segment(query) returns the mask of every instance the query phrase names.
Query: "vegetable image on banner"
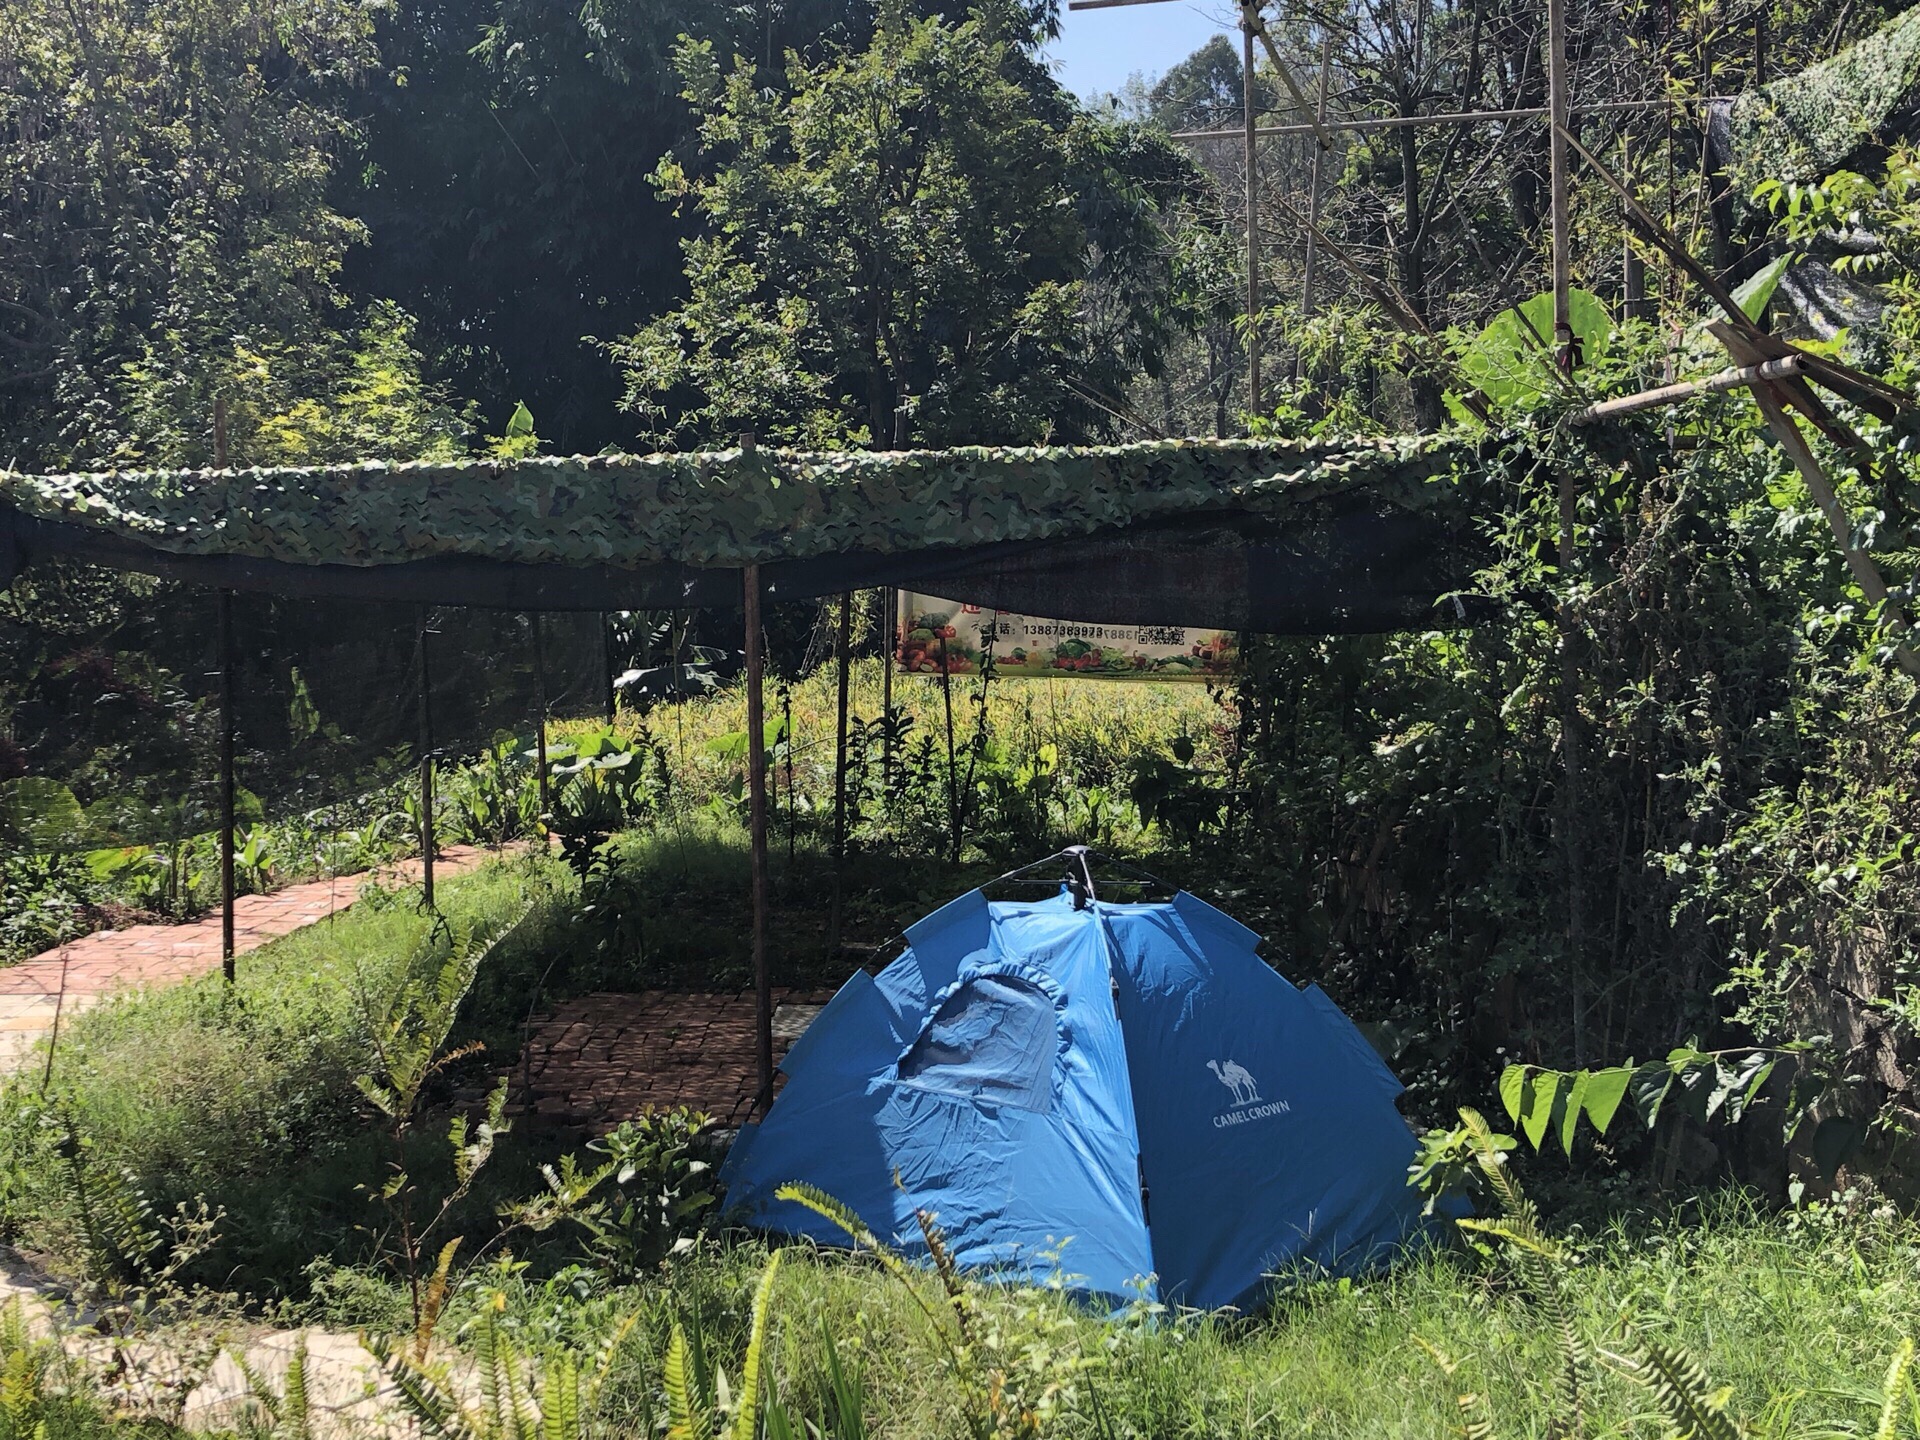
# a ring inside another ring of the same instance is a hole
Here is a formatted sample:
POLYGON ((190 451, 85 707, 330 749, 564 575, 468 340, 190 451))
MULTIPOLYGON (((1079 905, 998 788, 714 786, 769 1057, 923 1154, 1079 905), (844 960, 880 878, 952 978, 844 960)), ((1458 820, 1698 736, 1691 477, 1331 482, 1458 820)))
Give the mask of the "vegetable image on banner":
POLYGON ((1208 680, 1229 675, 1238 661, 1238 638, 1230 632, 1195 628, 1099 624, 1048 619, 992 609, 901 591, 895 620, 896 658, 905 673, 940 674, 944 663, 947 674, 978 674, 990 649, 995 673, 1002 677, 1076 677, 1123 680, 1208 680))

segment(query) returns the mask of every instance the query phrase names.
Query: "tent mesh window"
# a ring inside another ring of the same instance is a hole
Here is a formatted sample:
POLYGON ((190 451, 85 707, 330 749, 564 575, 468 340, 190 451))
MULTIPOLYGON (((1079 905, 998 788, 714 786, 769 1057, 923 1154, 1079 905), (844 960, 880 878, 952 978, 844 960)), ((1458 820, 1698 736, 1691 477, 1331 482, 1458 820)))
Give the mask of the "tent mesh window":
POLYGON ((1051 1099, 1056 1019, 1054 999, 1032 982, 1009 975, 979 976, 959 984, 897 1066, 900 1080, 927 1088, 1036 1111, 1046 1110, 1051 1099))

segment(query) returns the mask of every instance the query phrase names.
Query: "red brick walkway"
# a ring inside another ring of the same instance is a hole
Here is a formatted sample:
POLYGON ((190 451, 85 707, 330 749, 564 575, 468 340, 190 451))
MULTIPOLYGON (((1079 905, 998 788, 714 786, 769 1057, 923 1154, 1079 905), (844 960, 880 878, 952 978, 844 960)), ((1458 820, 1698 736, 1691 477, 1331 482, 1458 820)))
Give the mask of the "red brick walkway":
MULTIPOLYGON (((0 1071, 15 1067, 52 1028, 56 1012, 67 1018, 117 992, 169 985, 218 970, 222 961, 222 917, 218 912, 189 923, 143 925, 91 934, 0 971, 0 1071)), ((240 897, 235 904, 235 949, 241 954, 352 906, 364 882, 376 878, 394 883, 413 883, 419 879, 419 861, 411 860, 375 871, 290 886, 270 894, 240 897)), ((436 878, 471 870, 492 853, 474 846, 449 846, 435 862, 436 878)))
MULTIPOLYGON (((536 1114, 599 1134, 647 1110, 686 1106, 710 1115, 723 1125, 736 1126, 749 1117, 757 1086, 754 997, 752 993, 700 994, 653 991, 627 994, 596 993, 566 1001, 531 1035, 526 1063, 536 1114)), ((777 1062, 831 996, 831 992, 775 988, 775 1053, 777 1062)))

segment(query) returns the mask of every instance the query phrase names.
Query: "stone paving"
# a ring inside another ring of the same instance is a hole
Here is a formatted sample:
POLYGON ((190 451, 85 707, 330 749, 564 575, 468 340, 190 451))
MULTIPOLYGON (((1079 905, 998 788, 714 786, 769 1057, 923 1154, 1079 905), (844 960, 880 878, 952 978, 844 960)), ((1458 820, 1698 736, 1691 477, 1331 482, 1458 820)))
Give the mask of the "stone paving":
MULTIPOLYGON (((117 993, 170 985, 221 969, 222 917, 217 911, 196 921, 179 924, 150 924, 94 933, 0 971, 0 1072, 19 1068, 54 1028, 56 1014, 63 1021, 117 993)), ((240 897, 235 903, 235 950, 239 955, 351 907, 365 882, 417 883, 420 867, 417 858, 378 870, 286 887, 269 894, 240 897)), ((494 852, 472 846, 448 846, 436 858, 435 879, 471 870, 494 852)))
MULTIPOLYGON (((524 1064, 536 1113, 552 1123, 579 1127, 598 1135, 647 1110, 686 1106, 711 1115, 722 1127, 736 1127, 750 1116, 758 1084, 753 993, 705 994, 649 991, 636 993, 595 993, 565 1001, 532 1034, 524 1064)), ((833 993, 776 987, 774 1032, 776 1064, 833 993)))

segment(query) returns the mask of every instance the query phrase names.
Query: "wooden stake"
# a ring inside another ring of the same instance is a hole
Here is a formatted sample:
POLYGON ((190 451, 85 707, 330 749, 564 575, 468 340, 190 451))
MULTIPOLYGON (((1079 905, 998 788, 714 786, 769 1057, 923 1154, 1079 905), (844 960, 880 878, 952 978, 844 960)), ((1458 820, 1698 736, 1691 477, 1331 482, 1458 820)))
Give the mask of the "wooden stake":
POLYGON ((419 696, 418 721, 420 832, 423 903, 429 910, 435 907, 434 866, 435 832, 433 816, 434 777, 433 772, 430 688, 428 607, 419 606, 416 612, 419 696))
MULTIPOLYGON (((752 960, 756 995, 757 1115, 764 1118, 773 1101, 772 995, 768 951, 769 911, 767 782, 764 711, 764 661, 762 645, 762 594, 759 564, 748 564, 743 571, 743 612, 745 641, 752 916, 752 960)), ((742 433, 739 444, 744 455, 751 455, 756 447, 752 433, 742 433)))
POLYGON ((1256 143, 1257 99, 1254 51, 1254 30, 1257 20, 1250 4, 1242 7, 1243 53, 1243 83, 1246 250, 1246 300, 1249 411, 1256 414, 1262 409, 1261 350, 1258 323, 1260 304, 1260 280, 1258 214, 1258 181, 1256 143))

